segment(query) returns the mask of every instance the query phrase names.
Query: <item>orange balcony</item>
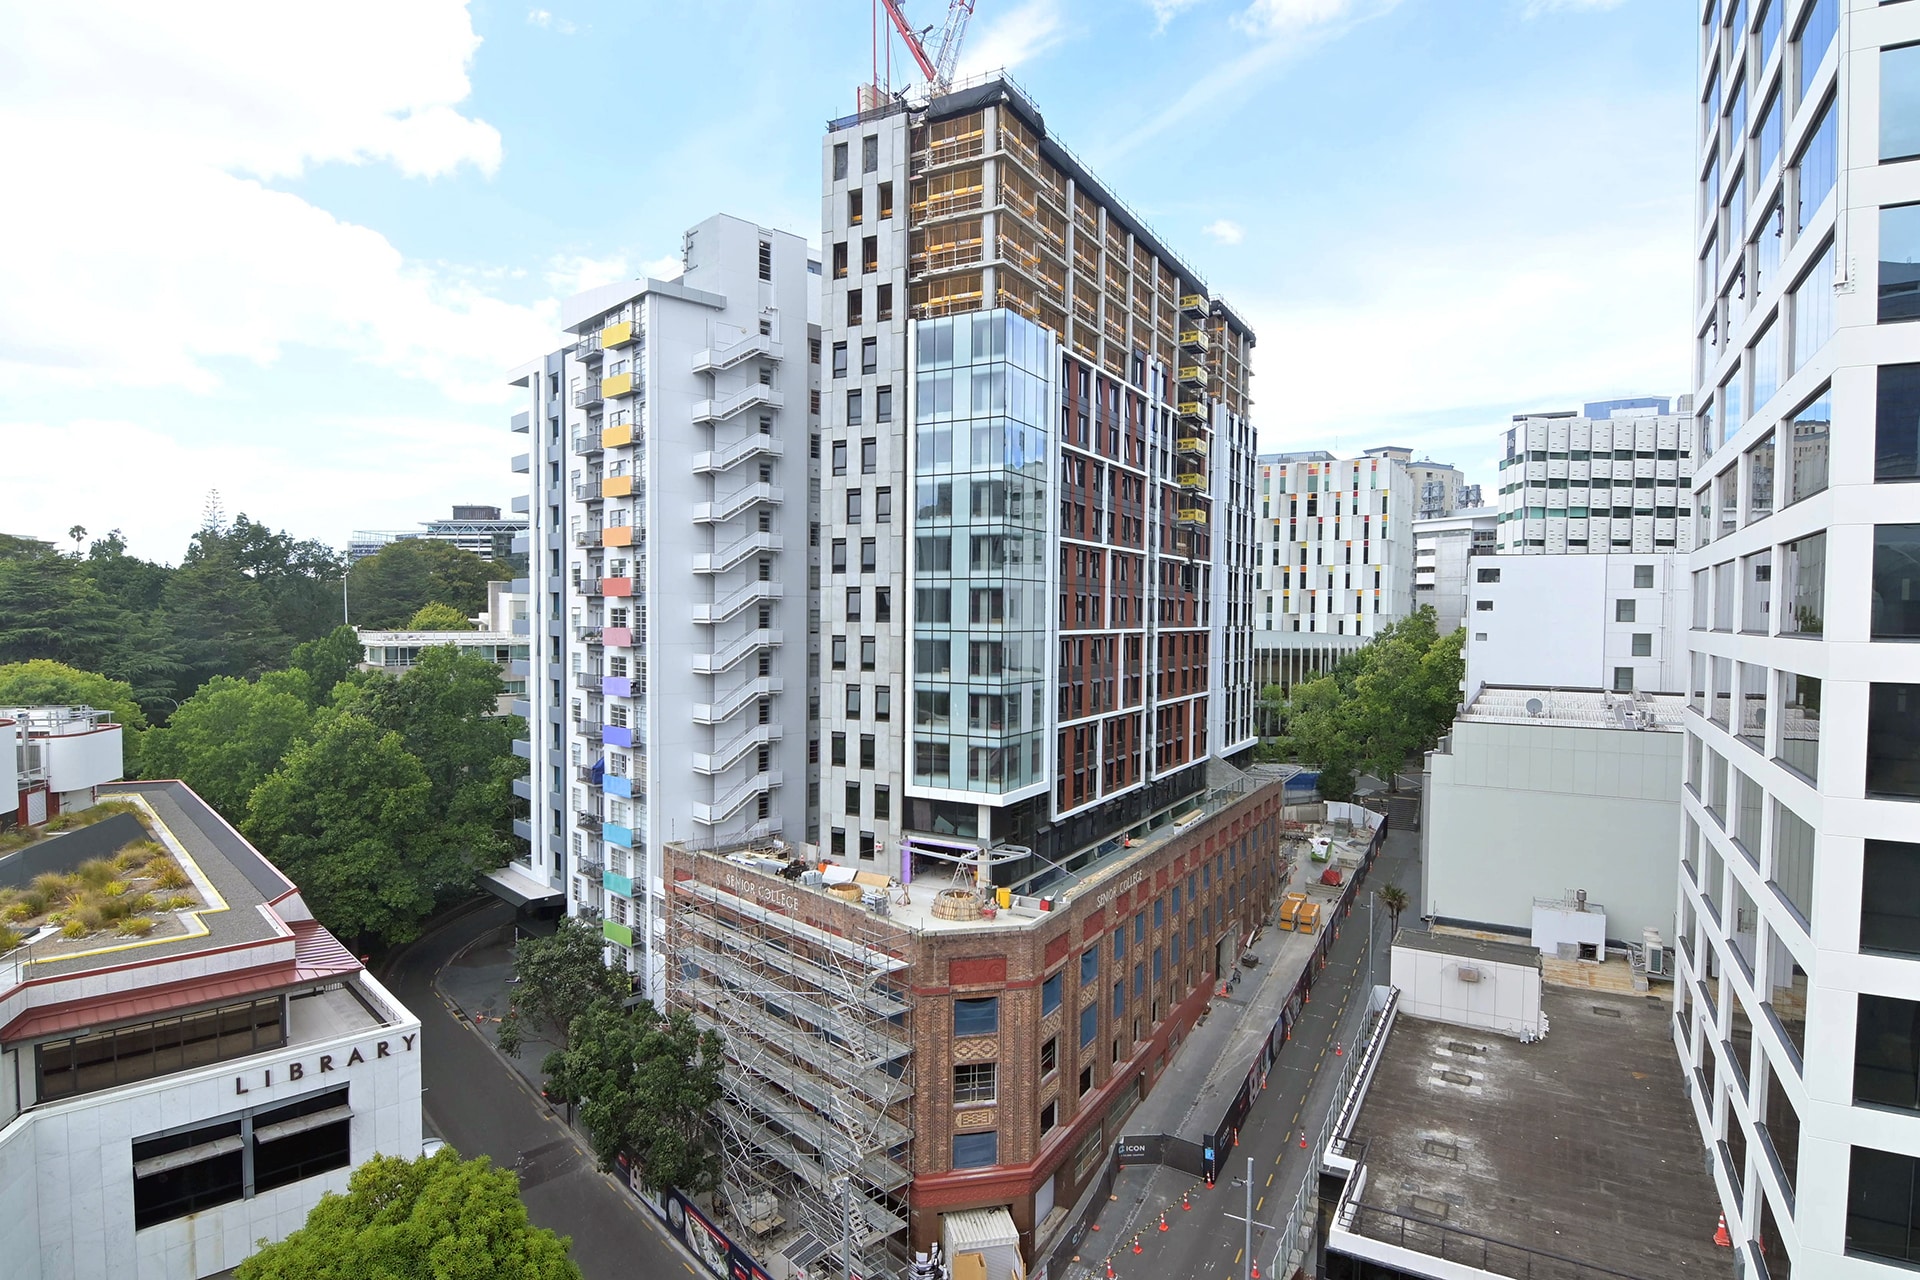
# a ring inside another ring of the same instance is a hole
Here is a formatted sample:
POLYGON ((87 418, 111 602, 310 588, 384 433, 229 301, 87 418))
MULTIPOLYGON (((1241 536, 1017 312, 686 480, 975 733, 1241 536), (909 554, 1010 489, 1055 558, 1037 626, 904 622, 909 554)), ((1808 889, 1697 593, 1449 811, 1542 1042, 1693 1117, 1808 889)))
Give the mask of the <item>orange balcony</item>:
POLYGON ((601 496, 607 498, 631 496, 633 489, 633 477, 629 475, 606 476, 601 482, 601 496))
MULTIPOLYGON (((634 530, 632 526, 605 526, 602 531, 602 545, 608 547, 623 547, 632 545, 634 530)), ((614 594, 610 590, 607 594, 614 594)))

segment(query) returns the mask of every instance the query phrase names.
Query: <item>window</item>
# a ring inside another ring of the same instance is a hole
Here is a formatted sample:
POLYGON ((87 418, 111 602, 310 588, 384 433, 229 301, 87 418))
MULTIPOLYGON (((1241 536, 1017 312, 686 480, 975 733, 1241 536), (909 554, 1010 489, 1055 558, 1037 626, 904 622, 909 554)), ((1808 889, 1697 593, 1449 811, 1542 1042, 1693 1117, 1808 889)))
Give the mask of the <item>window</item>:
POLYGON ((1475 602, 1476 611, 1483 612, 1488 612, 1493 610, 1494 604, 1493 600, 1480 599, 1475 602))
MULTIPOLYGON (((1042 990, 1041 1012, 1043 1017, 1051 1013, 1061 1005, 1064 973, 1057 972, 1043 981, 1042 990)), ((1047 1069, 1044 1065, 1046 1057, 1046 1050, 1043 1046, 1043 1070, 1047 1069)))
POLYGON ((1882 323, 1920 319, 1920 205, 1910 204, 1880 209, 1879 221, 1880 242, 1879 255, 1878 318, 1882 323))
POLYGON ((848 245, 844 242, 833 244, 832 251, 832 270, 833 278, 838 279, 846 278, 848 271, 848 245))
POLYGON ((873 815, 876 819, 891 820, 890 787, 876 786, 874 790, 873 815))
POLYGON ((877 422, 885 423, 893 421, 893 394, 891 386, 885 385, 876 388, 875 409, 875 417, 877 422))
POLYGON ((1633 667, 1614 667, 1613 673, 1612 691, 1616 693, 1631 693, 1633 689, 1633 667))
POLYGON ((1636 601, 1630 598, 1616 599, 1615 622, 1630 623, 1636 621, 1636 601))
POLYGON ((1920 525, 1876 525, 1875 532, 1871 618, 1871 635, 1875 640, 1920 638, 1920 525))
POLYGON ((876 320, 880 322, 890 321, 893 317, 893 286, 889 282, 876 286, 876 320))
POLYGON ((958 1064, 953 1069, 953 1094, 952 1101, 956 1104, 990 1104, 996 1100, 996 1065, 992 1063, 978 1064, 958 1064))
POLYGON ((877 438, 864 438, 861 444, 861 474, 874 474, 877 470, 877 438))
POLYGON ((1117 1027, 1124 1014, 1125 998, 1125 979, 1114 983, 1112 987, 1112 1016, 1117 1027))
POLYGON ((878 267, 877 236, 868 236, 863 239, 862 246, 862 274, 877 272, 878 267))
POLYGON ((862 519, 862 490, 853 490, 846 493, 845 513, 846 522, 850 524, 860 524, 862 519))
MULTIPOLYGON (((893 685, 878 684, 873 687, 873 719, 878 720, 893 720, 893 685)), ((873 593, 884 605, 888 594, 882 590, 873 593)), ((880 621, 886 621, 887 614, 884 608, 880 610, 880 621)))
POLYGON ((837 441, 832 444, 831 455, 831 471, 834 476, 843 476, 847 474, 847 464, 848 452, 846 443, 842 441, 837 441))
POLYGON ((833 148, 832 174, 833 180, 845 180, 848 175, 848 143, 836 143, 833 148))
POLYGON ((957 1037, 998 1034, 998 996, 971 998, 956 998, 954 1002, 954 1021, 953 1034, 957 1037))
POLYGON ((878 166, 878 140, 877 135, 867 135, 862 140, 862 173, 876 173, 878 166))
POLYGON ((351 1164, 349 1090, 341 1088, 269 1110, 254 1113, 249 1120, 254 1147, 252 1165, 254 1193, 300 1181, 351 1164))
POLYGON ((863 191, 856 188, 848 191, 847 196, 847 221, 849 225, 860 224, 863 220, 863 191))
POLYGON ((881 182, 878 186, 879 217, 883 219, 891 217, 893 213, 893 202, 894 188, 892 182, 881 182))
POLYGON ((997 1164, 997 1133, 993 1131, 955 1133, 953 1141, 953 1168, 960 1169, 991 1166, 997 1164))
POLYGON ((847 569, 847 550, 846 539, 833 539, 830 546, 830 571, 834 573, 845 573, 847 569))
POLYGON ((772 243, 763 240, 758 242, 758 267, 759 279, 763 281, 772 281, 772 243))
POLYGON ((846 394, 846 414, 845 421, 848 426, 860 425, 863 421, 863 414, 862 391, 858 389, 850 389, 846 394))
POLYGON ((859 768, 870 770, 876 767, 876 736, 862 734, 859 741, 859 768))
POLYGON ((1039 1130, 1043 1135, 1057 1126, 1057 1100, 1050 1100, 1040 1109, 1039 1120, 1039 1130))
POLYGON ((833 636, 831 643, 831 665, 834 670, 845 670, 847 651, 846 636, 833 636))
POLYGON ((1099 958, 1098 946, 1092 946, 1083 952, 1080 961, 1080 983, 1082 987, 1090 986, 1096 979, 1098 974, 1099 958))
MULTIPOLYGON (((879 524, 886 524, 890 522, 892 505, 892 492, 891 487, 878 487, 875 492, 875 522, 879 524)), ((888 389, 882 388, 883 393, 888 389)))
POLYGON ((834 828, 830 834, 830 854, 835 857, 844 857, 846 853, 846 833, 844 829, 834 828))
POLYGON ((1853 1102, 1910 1111, 1920 1111, 1920 1003, 1893 997, 1863 994, 1858 997, 1853 1087, 1853 1102))
POLYGON ((848 289, 845 300, 847 326, 854 327, 864 323, 864 296, 861 288, 848 289))
MULTIPOLYGON (((1835 103, 1830 99, 1823 109, 1819 122, 1811 131, 1795 163, 1798 180, 1797 232, 1805 231, 1834 187, 1837 174, 1837 117, 1835 103)), ((1827 276, 1831 280, 1831 263, 1827 276)))
POLYGON ((844 714, 848 720, 858 720, 861 716, 861 699, 862 685, 852 684, 846 687, 844 703, 844 714))
POLYGON ((133 1141, 135 1224, 137 1230, 351 1165, 349 1090, 338 1088, 270 1108, 168 1134, 133 1141))
POLYGON ((1861 903, 1860 948, 1866 952, 1912 956, 1920 955, 1920 844, 1867 839, 1865 843, 1861 903))
POLYGON ((1880 135, 1879 158, 1882 162, 1910 159, 1920 155, 1920 45, 1901 46, 1880 51, 1880 135))
POLYGON ((1851 1151, 1845 1243, 1846 1253, 1909 1263, 1920 1263, 1920 1158, 1856 1146, 1851 1151))
POLYGON ((846 377, 848 372, 847 344, 843 342, 838 342, 833 345, 832 354, 832 376, 837 379, 846 377))
POLYGON ((1078 1094, 1083 1097, 1092 1090, 1093 1074, 1091 1065, 1081 1068, 1078 1079, 1078 1094))
POLYGON ((1876 414, 1876 461, 1875 480, 1880 481, 1920 479, 1920 364, 1891 364, 1879 366, 1876 414))
POLYGON ((1781 635, 1820 636, 1824 628, 1825 532, 1811 535, 1782 545, 1782 611, 1779 623, 1781 635))
POLYGON ((847 734, 840 732, 836 732, 831 735, 830 744, 830 764, 837 767, 845 767, 847 763, 847 734))
POLYGON ((1501 570, 1496 567, 1481 567, 1476 569, 1476 581, 1480 583, 1496 583, 1500 581, 1501 570))
POLYGON ((1654 587, 1654 566, 1649 564, 1636 564, 1634 568, 1634 580, 1633 584, 1635 589, 1650 589, 1654 587))
POLYGON ((1837 0, 1815 0, 1806 9, 1807 14, 1794 38, 1795 60, 1798 71, 1799 97, 1803 100, 1838 31, 1837 0))
POLYGON ((1079 1023, 1080 1039, 1080 1046, 1083 1050, 1093 1044, 1097 1034, 1097 1021, 1098 1007, 1097 1003, 1089 1004, 1081 1010, 1079 1023))
POLYGON ((1870 686, 1867 731, 1866 790, 1869 796, 1920 797, 1920 685, 1897 683, 1875 683, 1870 686))
POLYGON ((244 1056, 285 1044, 281 1000, 278 996, 93 1032, 40 1044, 36 1050, 39 1080, 37 1098, 44 1102, 244 1056))
POLYGON ((877 372, 877 339, 872 337, 862 339, 861 350, 861 370, 863 374, 871 374, 877 372))
POLYGON ((1652 657, 1652 633, 1633 633, 1631 637, 1631 657, 1652 657))

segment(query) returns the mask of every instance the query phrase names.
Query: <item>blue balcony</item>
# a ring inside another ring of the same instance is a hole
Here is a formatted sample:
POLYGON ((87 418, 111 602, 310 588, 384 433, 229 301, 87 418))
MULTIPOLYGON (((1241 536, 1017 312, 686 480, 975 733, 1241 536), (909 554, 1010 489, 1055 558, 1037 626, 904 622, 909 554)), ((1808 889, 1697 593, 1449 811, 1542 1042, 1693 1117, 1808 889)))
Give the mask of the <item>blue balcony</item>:
POLYGON ((529 819, 512 819, 512 831, 515 836, 530 843, 533 839, 533 830, 529 819))
POLYGON ((631 828, 623 825, 603 822, 601 828, 601 837, 605 842, 629 849, 633 848, 634 833, 631 828))
POLYGON ((524 739, 515 739, 509 744, 514 755, 524 760, 531 760, 531 747, 529 741, 524 739))
POLYGON ((604 871, 602 875, 603 887, 607 890, 625 897, 631 898, 633 894, 633 880, 629 877, 609 871, 604 871))
POLYGON ((615 677, 609 676, 604 678, 603 685, 603 691, 606 696, 621 697, 631 697, 631 677, 615 677))
POLYGON ((606 794, 610 795, 630 798, 632 794, 631 779, 627 777, 610 775, 603 778, 603 789, 606 794))
POLYGON ((603 741, 608 745, 630 748, 633 744, 632 730, 629 726, 611 725, 602 726, 603 741))

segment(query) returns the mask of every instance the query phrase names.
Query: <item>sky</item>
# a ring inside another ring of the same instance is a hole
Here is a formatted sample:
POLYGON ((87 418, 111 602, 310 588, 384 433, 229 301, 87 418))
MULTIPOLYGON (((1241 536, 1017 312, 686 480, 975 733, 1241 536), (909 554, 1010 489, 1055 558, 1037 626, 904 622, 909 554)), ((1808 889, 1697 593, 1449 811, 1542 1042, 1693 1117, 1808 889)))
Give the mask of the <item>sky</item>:
MULTIPOLYGON (((64 541, 70 526, 124 531, 135 554, 175 563, 217 489, 221 509, 341 547, 356 528, 409 528, 464 502, 506 505, 516 491, 507 371, 559 345, 559 300, 595 283, 676 272, 681 232, 716 211, 819 238, 819 137, 871 72, 871 0, 353 0, 290 6, 246 0, 91 0, 87 5, 0 0, 0 170, 10 177, 0 223, 0 531, 64 541)), ((1499 430, 1512 414, 1625 395, 1680 394, 1687 378, 1694 31, 1687 6, 1668 0, 979 0, 960 72, 1006 68, 1039 105, 1051 131, 1147 219, 1257 331, 1253 414, 1264 450, 1408 445, 1491 482, 1499 430)), ((938 22, 944 0, 903 0, 915 24, 938 22)))

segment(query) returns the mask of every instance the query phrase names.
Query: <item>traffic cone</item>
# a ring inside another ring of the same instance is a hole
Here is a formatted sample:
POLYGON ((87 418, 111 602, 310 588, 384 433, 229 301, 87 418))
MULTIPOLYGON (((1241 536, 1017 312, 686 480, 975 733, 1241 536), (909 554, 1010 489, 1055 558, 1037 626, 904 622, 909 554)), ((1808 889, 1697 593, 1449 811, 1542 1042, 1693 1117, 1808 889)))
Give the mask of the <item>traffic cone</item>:
POLYGON ((1334 1052, 1336 1057, 1343 1056, 1343 1050, 1341 1045, 1337 1042, 1335 1043, 1334 1052))
POLYGON ((1106 1260, 1105 1273, 1106 1280, 1115 1280, 1115 1272, 1112 1266, 1110 1257, 1106 1260))
POLYGON ((1233 1145, 1236 1149, 1239 1145, 1237 1128, 1234 1132, 1233 1145))
POLYGON ((1143 1248, 1137 1235, 1132 1242, 1132 1252, 1136 1255, 1143 1253, 1143 1248))
POLYGON ((1731 1247, 1732 1243, 1723 1212, 1719 1217, 1718 1225, 1712 1241, 1719 1247, 1731 1247))
POLYGON ((1183 1190, 1182 1197, 1182 1206, 1183 1211, 1190 1211, 1192 1207, 1190 1201, 1190 1193, 1183 1190))
POLYGON ((1163 1210, 1160 1215, 1157 1229, 1163 1233, 1169 1231, 1169 1225, 1166 1219, 1165 1211, 1163 1210))
POLYGON ((1260 1271, 1257 1262, 1252 1264, 1251 1269, 1251 1280, 1260 1280, 1260 1271))
POLYGON ((1299 1142, 1300 1148, 1304 1149, 1308 1147, 1308 1140, 1303 1130, 1303 1132, 1299 1142))
POLYGON ((1210 1192, 1214 1187, 1214 1182, 1211 1176, 1208 1176, 1206 1180, 1206 1187, 1210 1192))

